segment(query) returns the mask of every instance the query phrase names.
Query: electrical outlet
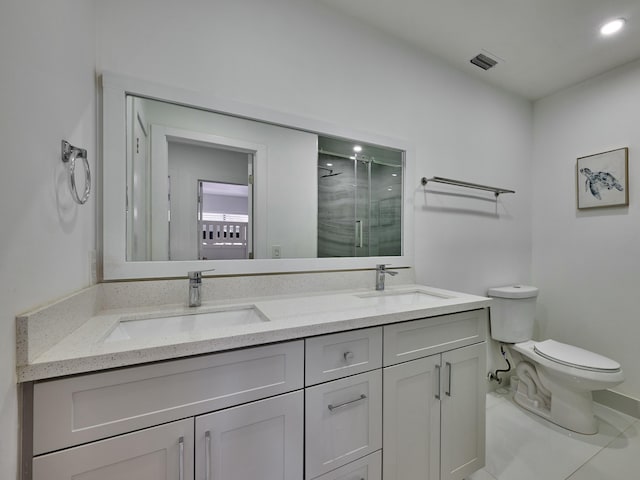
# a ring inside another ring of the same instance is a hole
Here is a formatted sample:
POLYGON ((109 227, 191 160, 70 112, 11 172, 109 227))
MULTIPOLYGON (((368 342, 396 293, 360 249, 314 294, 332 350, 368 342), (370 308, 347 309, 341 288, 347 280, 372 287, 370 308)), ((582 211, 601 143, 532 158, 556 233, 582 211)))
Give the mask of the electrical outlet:
POLYGON ((277 259, 281 258, 281 246, 279 245, 273 245, 272 248, 272 258, 277 259))

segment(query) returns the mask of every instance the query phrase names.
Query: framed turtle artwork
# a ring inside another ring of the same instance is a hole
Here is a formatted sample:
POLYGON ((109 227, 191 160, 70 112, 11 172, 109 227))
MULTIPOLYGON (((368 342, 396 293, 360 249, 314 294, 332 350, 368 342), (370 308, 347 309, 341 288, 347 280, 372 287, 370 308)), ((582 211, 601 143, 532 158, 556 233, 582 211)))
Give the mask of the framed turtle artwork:
POLYGON ((603 207, 624 206, 629 204, 628 183, 628 147, 578 158, 576 169, 577 201, 577 209, 585 209, 603 207))

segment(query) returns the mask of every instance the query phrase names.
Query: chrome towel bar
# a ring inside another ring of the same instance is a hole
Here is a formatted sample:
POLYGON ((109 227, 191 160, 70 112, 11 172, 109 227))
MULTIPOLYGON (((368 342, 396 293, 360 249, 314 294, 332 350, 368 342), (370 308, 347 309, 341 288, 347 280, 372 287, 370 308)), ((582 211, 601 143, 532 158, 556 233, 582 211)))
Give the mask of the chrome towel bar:
POLYGON ((482 190, 486 191, 490 191, 494 193, 496 197, 503 193, 514 193, 516 191, 497 187, 488 186, 469 182, 456 180, 440 177, 435 176, 431 178, 422 177, 421 182, 422 185, 425 186, 430 182, 447 184, 469 188, 482 190))

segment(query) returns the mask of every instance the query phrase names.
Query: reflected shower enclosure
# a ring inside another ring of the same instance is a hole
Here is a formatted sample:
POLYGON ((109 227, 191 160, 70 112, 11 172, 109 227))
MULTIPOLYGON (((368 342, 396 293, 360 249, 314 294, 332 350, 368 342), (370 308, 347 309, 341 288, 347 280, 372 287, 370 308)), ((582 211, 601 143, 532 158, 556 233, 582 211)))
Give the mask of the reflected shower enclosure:
POLYGON ((402 256, 402 227, 403 169, 404 153, 401 151, 327 137, 318 137, 318 257, 402 256))

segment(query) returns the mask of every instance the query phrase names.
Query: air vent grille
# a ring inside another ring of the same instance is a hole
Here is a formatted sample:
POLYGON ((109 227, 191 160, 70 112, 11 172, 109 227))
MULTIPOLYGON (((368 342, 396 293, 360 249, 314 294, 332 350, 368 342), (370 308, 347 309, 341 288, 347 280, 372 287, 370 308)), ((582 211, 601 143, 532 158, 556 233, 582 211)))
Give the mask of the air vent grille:
POLYGON ((471 59, 470 62, 475 65, 485 70, 489 70, 489 69, 494 67, 498 62, 495 60, 481 53, 471 59))

